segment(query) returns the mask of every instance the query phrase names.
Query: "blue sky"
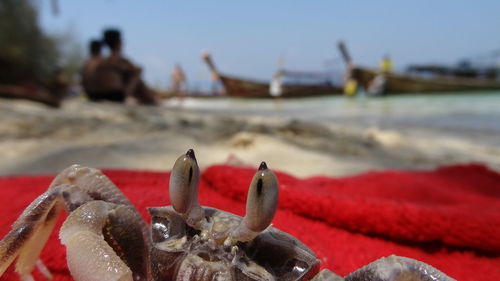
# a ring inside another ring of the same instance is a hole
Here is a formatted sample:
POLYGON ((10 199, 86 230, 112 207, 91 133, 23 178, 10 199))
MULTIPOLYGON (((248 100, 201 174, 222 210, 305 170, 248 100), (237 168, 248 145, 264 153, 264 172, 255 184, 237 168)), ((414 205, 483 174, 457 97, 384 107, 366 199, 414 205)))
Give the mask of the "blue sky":
POLYGON ((343 68, 336 46, 338 39, 345 40, 353 58, 359 65, 376 66, 383 54, 390 54, 397 69, 411 63, 439 62, 452 63, 461 58, 483 54, 500 48, 500 0, 469 1, 453 0, 387 1, 304 1, 264 1, 260 0, 248 1, 221 0, 213 1, 59 0, 60 15, 52 15, 49 0, 39 2, 41 25, 50 33, 72 32, 86 46, 89 39, 99 37, 104 27, 118 27, 124 32, 126 56, 144 67, 146 80, 152 84, 163 86, 168 85, 169 75, 175 63, 181 63, 191 81, 208 79, 208 71, 200 59, 201 50, 208 48, 221 72, 269 80, 277 66, 278 56, 284 56, 286 68, 305 70, 323 70, 328 64, 337 63, 339 69, 343 68))

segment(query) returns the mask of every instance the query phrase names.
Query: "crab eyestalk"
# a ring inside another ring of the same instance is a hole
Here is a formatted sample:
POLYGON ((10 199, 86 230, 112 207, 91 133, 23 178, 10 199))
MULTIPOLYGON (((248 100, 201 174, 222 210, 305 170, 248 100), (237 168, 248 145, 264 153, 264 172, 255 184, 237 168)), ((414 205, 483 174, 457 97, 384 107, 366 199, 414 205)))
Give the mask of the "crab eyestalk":
POLYGON ((232 231, 229 243, 233 243, 236 241, 246 242, 251 240, 270 225, 277 208, 279 194, 278 187, 278 182, 276 177, 272 171, 268 169, 266 163, 262 162, 258 170, 251 181, 247 199, 246 214, 239 226, 232 231))
POLYGON ((196 229, 200 229, 205 221, 205 216, 203 208, 200 205, 198 199, 198 187, 200 179, 200 172, 193 149, 189 149, 185 155, 181 155, 176 161, 172 170, 169 183, 169 191, 171 203, 176 212, 180 213, 184 218, 187 224, 196 229))

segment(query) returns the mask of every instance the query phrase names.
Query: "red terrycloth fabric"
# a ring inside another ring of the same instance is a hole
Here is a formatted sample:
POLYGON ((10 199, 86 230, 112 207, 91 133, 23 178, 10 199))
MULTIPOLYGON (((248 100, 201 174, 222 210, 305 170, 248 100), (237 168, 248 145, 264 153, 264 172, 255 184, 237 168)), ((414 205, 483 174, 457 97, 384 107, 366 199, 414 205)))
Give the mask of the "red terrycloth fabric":
MULTIPOLYGON (((500 280, 500 174, 492 171, 481 165, 463 165, 446 167, 428 172, 408 172, 396 171, 374 172, 343 178, 315 177, 300 179, 284 173, 276 172, 281 186, 279 208, 273 222, 274 226, 297 237, 316 252, 322 261, 322 267, 344 275, 378 258, 393 254, 414 258, 433 265, 457 280, 500 280)), ((200 202, 205 205, 244 215, 247 188, 256 169, 241 168, 226 166, 212 166, 203 171, 200 186, 200 202)), ((105 170, 105 174, 109 176, 139 210, 145 219, 149 221, 145 207, 168 205, 168 172, 156 172, 105 170)), ((10 225, 31 201, 45 191, 53 176, 0 177, 0 213, 2 217, 0 228, 1 238, 9 231, 10 225)), ((65 261, 65 250, 54 231, 41 257, 54 275, 54 280, 71 280, 65 261)), ((0 280, 18 280, 11 266, 0 280)), ((35 280, 44 280, 40 273, 35 271, 35 280)))

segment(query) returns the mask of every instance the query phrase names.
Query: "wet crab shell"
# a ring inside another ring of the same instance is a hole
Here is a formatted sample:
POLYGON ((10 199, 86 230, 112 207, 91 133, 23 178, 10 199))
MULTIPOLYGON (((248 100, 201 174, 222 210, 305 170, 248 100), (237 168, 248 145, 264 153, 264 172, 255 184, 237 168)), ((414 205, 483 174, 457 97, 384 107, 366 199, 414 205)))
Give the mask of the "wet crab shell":
MULTIPOLYGON (((320 263, 313 251, 291 235, 274 228, 269 227, 250 242, 238 242, 236 246, 230 247, 224 246, 221 241, 205 239, 202 232, 187 225, 183 219, 172 207, 153 207, 148 209, 152 218, 152 231, 153 245, 151 253, 152 274, 155 280, 172 280, 176 277, 186 281, 200 278, 204 280, 307 280, 311 278, 318 272, 320 263)), ((206 217, 208 221, 219 221, 222 228, 231 228, 240 223, 243 218, 239 216, 213 208, 204 207, 206 217)))

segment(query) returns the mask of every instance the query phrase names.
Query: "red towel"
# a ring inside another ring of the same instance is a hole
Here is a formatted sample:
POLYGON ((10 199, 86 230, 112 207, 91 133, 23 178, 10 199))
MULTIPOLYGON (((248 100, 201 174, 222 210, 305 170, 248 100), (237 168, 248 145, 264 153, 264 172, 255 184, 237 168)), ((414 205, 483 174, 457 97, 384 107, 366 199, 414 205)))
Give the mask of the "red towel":
MULTIPOLYGON (((500 280, 500 174, 479 165, 445 167, 431 172, 374 172, 338 179, 326 177, 299 179, 284 173, 277 173, 280 184, 280 198, 279 209, 273 222, 274 226, 297 237, 316 252, 323 262, 322 267, 344 275, 378 258, 394 254, 414 258, 429 263, 457 280, 500 280)), ((200 200, 202 204, 244 215, 247 187, 256 169, 239 168, 224 166, 213 166, 203 171, 200 189, 200 200)), ((106 170, 106 174, 116 183, 138 208, 145 219, 149 220, 145 207, 168 205, 168 173, 106 170)), ((3 217, 0 232, 1 237, 7 233, 11 224, 28 204, 46 189, 54 176, 0 177, 0 213, 3 217)), ((57 230, 52 235, 41 257, 53 273, 56 280, 71 280, 65 261, 65 252, 57 237, 57 230)), ((18 280, 11 267, 0 280, 18 280)), ((45 280, 39 273, 35 272, 35 280, 45 280)))

